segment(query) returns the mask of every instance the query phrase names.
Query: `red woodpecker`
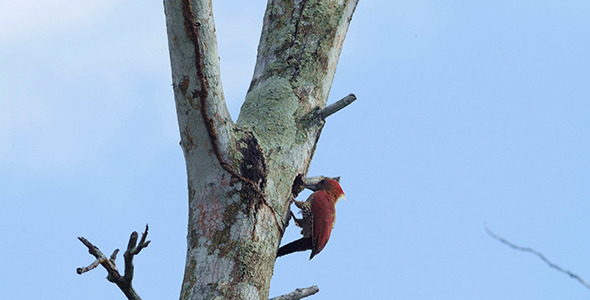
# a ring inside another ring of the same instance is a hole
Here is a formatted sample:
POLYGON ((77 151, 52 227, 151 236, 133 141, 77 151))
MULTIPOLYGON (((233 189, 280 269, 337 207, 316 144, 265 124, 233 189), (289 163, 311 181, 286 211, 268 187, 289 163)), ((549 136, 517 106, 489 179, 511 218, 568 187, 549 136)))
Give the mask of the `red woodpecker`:
POLYGON ((299 225, 302 229, 303 238, 290 243, 278 249, 277 257, 298 251, 312 250, 310 259, 323 250, 328 241, 335 222, 335 207, 336 203, 339 199, 344 197, 344 193, 337 181, 332 179, 322 179, 319 183, 310 185, 303 185, 315 192, 305 202, 295 201, 296 206, 302 210, 303 218, 295 221, 300 223, 299 225))

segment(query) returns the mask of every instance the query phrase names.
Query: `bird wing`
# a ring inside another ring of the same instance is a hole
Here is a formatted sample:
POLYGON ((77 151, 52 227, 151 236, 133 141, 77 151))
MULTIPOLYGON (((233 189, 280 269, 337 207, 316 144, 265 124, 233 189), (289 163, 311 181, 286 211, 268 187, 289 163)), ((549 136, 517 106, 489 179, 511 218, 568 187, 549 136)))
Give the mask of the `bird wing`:
POLYGON ((331 201, 327 193, 323 191, 317 191, 312 203, 313 223, 313 233, 312 237, 313 247, 310 259, 317 254, 324 248, 328 241, 335 222, 335 203, 331 201))

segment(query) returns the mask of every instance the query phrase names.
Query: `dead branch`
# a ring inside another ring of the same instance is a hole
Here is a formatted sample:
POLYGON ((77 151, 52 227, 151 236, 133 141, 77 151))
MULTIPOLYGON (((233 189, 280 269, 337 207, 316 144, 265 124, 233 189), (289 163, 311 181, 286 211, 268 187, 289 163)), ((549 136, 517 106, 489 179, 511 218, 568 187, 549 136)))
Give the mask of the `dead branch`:
POLYGON ((319 288, 316 285, 305 288, 299 288, 292 292, 284 295, 279 296, 269 299, 270 300, 296 300, 304 298, 310 296, 319 292, 319 288))
POLYGON ((133 300, 141 300, 141 298, 136 292, 132 286, 132 282, 134 269, 133 262, 133 256, 139 254, 141 250, 149 245, 150 241, 146 241, 149 227, 146 223, 146 227, 138 244, 137 245, 138 233, 134 231, 130 237, 127 249, 124 254, 125 268, 124 274, 122 277, 117 268, 115 262, 119 249, 115 249, 109 259, 93 244, 83 237, 77 237, 89 250, 89 253, 93 255, 96 259, 93 263, 86 267, 78 268, 76 270, 78 274, 82 274, 96 268, 100 263, 108 272, 107 280, 114 283, 118 286, 128 299, 133 300))
POLYGON ((322 120, 324 120, 331 115, 337 112, 347 106, 353 102, 357 99, 355 95, 351 93, 345 97, 338 101, 332 104, 327 106, 323 109, 319 111, 319 114, 322 120))

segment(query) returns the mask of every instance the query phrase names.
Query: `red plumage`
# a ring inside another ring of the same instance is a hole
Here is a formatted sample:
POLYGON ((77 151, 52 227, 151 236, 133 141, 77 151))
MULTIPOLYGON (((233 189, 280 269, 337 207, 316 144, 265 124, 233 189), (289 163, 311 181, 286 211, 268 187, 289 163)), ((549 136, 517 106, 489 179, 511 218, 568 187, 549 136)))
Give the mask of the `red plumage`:
POLYGON ((314 193, 312 201, 313 230, 312 239, 312 251, 310 259, 323 250, 328 241, 335 222, 335 201, 331 199, 326 191, 318 191, 314 193))
POLYGON ((303 238, 292 242, 278 249, 277 256, 280 256, 299 251, 312 250, 310 258, 311 259, 323 250, 329 239, 335 223, 335 208, 336 202, 345 195, 338 182, 332 179, 325 179, 316 184, 305 185, 305 187, 314 191, 305 202, 295 201, 296 206, 302 210, 303 214, 303 219, 299 220, 301 224, 302 229, 303 238))

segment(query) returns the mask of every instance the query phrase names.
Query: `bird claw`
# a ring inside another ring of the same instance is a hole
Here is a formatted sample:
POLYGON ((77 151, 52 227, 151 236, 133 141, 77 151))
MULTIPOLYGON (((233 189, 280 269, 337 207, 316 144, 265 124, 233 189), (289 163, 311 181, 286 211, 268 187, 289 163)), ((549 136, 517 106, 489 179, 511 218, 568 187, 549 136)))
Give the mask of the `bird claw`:
POLYGON ((297 219, 295 216, 295 215, 291 210, 290 212, 291 216, 294 221, 294 222, 297 227, 302 227, 301 221, 302 221, 301 219, 297 219))

